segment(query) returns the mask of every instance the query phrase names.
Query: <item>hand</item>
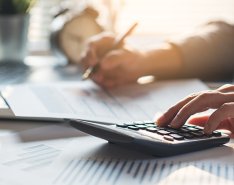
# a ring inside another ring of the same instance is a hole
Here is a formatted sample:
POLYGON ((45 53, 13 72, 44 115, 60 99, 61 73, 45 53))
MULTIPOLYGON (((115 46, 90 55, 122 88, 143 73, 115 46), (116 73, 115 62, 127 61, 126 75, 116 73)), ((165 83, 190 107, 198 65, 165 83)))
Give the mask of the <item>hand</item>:
POLYGON ((182 100, 172 107, 166 112, 156 121, 159 126, 165 126, 170 124, 172 127, 177 128, 181 127, 188 120, 190 116, 196 113, 202 112, 209 109, 216 109, 210 116, 200 117, 195 117, 189 122, 191 123, 204 126, 204 132, 207 134, 211 134, 214 130, 219 129, 225 129, 229 130, 234 134, 234 85, 226 85, 221 87, 216 90, 196 93, 189 96, 182 100))
POLYGON ((94 37, 89 41, 87 49, 82 59, 85 69, 91 66, 93 66, 99 63, 99 67, 95 73, 91 75, 91 79, 100 85, 106 87, 111 87, 135 81, 141 76, 144 75, 144 71, 142 70, 143 62, 142 64, 143 58, 143 53, 140 53, 139 51, 128 49, 124 46, 121 47, 115 50, 110 50, 114 43, 115 39, 112 35, 108 34, 101 34, 95 37, 94 37))
POLYGON ((137 79, 142 76, 151 75, 163 76, 166 77, 178 73, 182 63, 179 55, 175 49, 171 45, 164 43, 161 47, 146 51, 142 52, 128 48, 124 45, 118 49, 114 50, 110 50, 114 43, 115 39, 112 35, 104 33, 91 38, 88 43, 86 52, 84 52, 81 63, 82 62, 85 70, 86 69, 91 66, 95 66, 98 62, 99 64, 98 70, 95 73, 91 75, 91 79, 101 86, 108 87, 112 87, 121 85, 132 82, 136 82, 137 79))

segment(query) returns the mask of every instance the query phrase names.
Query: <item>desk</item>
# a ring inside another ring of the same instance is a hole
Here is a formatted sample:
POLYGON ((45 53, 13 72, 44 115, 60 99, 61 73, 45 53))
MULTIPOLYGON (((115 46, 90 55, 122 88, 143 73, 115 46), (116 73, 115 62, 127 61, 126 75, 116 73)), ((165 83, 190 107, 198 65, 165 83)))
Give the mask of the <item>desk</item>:
MULTIPOLYGON (((11 84, 28 83, 41 83, 46 82, 67 81, 76 81, 81 79, 81 75, 82 73, 79 67, 74 65, 66 66, 57 66, 57 61, 55 57, 51 56, 31 56, 26 58, 26 64, 28 65, 12 64, 4 65, 0 64, 0 84, 3 85, 11 84)), ((43 123, 39 123, 33 122, 35 123, 21 122, 20 124, 17 122, 0 121, 0 128, 6 130, 10 130, 18 132, 21 131, 34 128, 41 127, 43 123)), ((214 88, 218 87, 224 83, 220 82, 216 82, 212 83, 207 83, 209 87, 214 88)), ((52 124, 54 123, 46 123, 46 125, 52 124)))
MULTIPOLYGON (((39 167, 30 165, 22 160, 22 156, 25 155, 25 149, 30 149, 30 153, 32 147, 41 150, 49 150, 53 155, 49 157, 49 162, 53 162, 53 159, 59 156, 63 151, 67 144, 75 137, 75 146, 86 146, 86 135, 73 129, 62 123, 56 124, 58 123, 49 122, 45 123, 24 121, 18 122, 2 120, 0 122, 0 130, 1 128, 0 138, 4 140, 2 149, 12 151, 10 153, 18 156, 12 156, 11 163, 4 162, 7 164, 14 166, 12 162, 18 160, 16 167, 19 170, 25 169, 34 171, 40 174, 48 166, 48 162, 39 167), (14 149, 16 146, 20 146, 20 149, 14 149)), ((34 83, 38 83, 58 81, 63 81, 80 80, 80 70, 76 66, 58 67, 55 66, 51 58, 37 58, 34 64, 29 63, 30 68, 23 66, 22 71, 16 74, 11 79, 7 79, 0 84, 34 83), (47 63, 40 63, 45 61, 47 63)), ((88 136, 88 141, 93 144, 91 145, 90 151, 96 150, 103 155, 106 149, 113 154, 113 151, 118 154, 119 146, 110 146, 99 140, 97 146, 94 137, 88 136), (97 148, 99 145, 104 147, 97 148)), ((210 155, 205 151, 197 154, 197 160, 206 160, 210 155)), ((137 154, 131 151, 125 150, 125 156, 139 156, 138 160, 143 156, 138 153, 137 154)), ((225 150, 222 154, 225 158, 226 155, 233 156, 232 145, 229 150, 225 150)), ((220 157, 214 154, 213 157, 214 160, 220 159, 220 157)), ((84 149, 78 148, 80 150, 76 150, 77 154, 84 149)), ((191 159, 188 154, 186 160, 190 161, 191 159)), ((146 156, 147 159, 152 157, 146 156)), ((124 161, 121 165, 125 165, 124 161)), ((33 151, 37 154, 38 151, 33 151)), ((11 156, 10 155, 8 159, 9 161, 11 156)), ((65 158, 68 157, 66 153, 65 158)), ((93 175, 90 172, 89 175, 93 175)))

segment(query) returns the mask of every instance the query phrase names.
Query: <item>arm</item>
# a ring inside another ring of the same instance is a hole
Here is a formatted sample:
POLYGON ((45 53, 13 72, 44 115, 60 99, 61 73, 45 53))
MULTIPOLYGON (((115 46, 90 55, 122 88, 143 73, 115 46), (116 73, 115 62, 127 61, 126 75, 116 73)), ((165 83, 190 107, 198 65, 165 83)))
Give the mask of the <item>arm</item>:
POLYGON ((182 38, 175 39, 173 43, 178 49, 181 54, 183 64, 184 68, 182 72, 183 76, 190 77, 210 78, 214 79, 215 77, 219 79, 222 77, 233 74, 234 56, 234 25, 230 25, 224 22, 212 22, 205 25, 201 27, 193 33, 182 38))
POLYGON ((223 76, 231 75, 233 73, 234 55, 233 49, 234 47, 234 27, 223 22, 214 22, 206 25, 191 35, 175 39, 170 42, 166 43, 162 46, 154 49, 142 52, 143 51, 129 50, 124 46, 116 50, 108 52, 103 57, 102 53, 113 44, 114 37, 100 35, 90 42, 86 53, 85 53, 82 61, 86 67, 94 65, 98 61, 100 64, 100 69, 91 77, 94 81, 103 86, 114 86, 136 81, 139 77, 147 75, 154 75, 160 79, 164 78, 187 77, 207 78, 211 77, 215 77, 219 79, 223 76))

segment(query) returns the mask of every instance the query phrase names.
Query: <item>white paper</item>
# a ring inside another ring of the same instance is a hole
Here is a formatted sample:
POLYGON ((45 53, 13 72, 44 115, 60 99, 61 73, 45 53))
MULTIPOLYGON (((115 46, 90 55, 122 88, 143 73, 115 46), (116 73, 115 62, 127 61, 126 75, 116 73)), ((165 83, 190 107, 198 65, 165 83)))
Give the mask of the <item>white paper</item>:
MULTIPOLYGON (((35 171, 43 171, 43 169, 47 167, 60 155, 62 151, 65 147, 71 140, 71 138, 65 138, 61 139, 57 136, 68 137, 68 133, 75 135, 75 130, 71 128, 69 129, 73 131, 68 131, 65 126, 61 125, 62 126, 54 125, 49 125, 51 126, 46 126, 16 133, 12 134, 13 138, 17 137, 19 139, 14 143, 8 144, 4 143, 0 151, 0 164, 11 168, 30 172, 35 171), (24 141, 29 141, 25 143, 20 142, 20 135, 24 141), (56 140, 42 140, 45 139, 54 139, 57 138, 56 140), (65 132, 61 135, 62 130, 65 132), (53 131, 55 133, 49 133, 53 131), (38 140, 39 141, 32 141, 33 140, 38 140)), ((77 131, 77 136, 80 133, 77 131)))
POLYGON ((15 114, 19 116, 34 117, 71 118, 107 122, 111 123, 116 122, 142 120, 153 120, 155 113, 164 111, 185 96, 194 92, 208 89, 201 81, 195 80, 183 80, 179 81, 173 80, 175 81, 161 81, 145 85, 131 85, 109 90, 102 89, 91 81, 67 83, 36 85, 26 85, 14 86, 4 93, 10 97, 7 100, 11 107, 13 107, 15 114), (34 94, 31 93, 33 90, 34 94))
POLYGON ((189 184, 219 185, 234 184, 234 150, 233 152, 234 145, 224 146, 174 157, 163 158, 159 158, 124 149, 117 145, 109 144, 105 141, 94 137, 84 137, 73 141, 70 144, 50 168, 48 175, 51 179, 51 183, 57 185, 69 185, 76 184, 83 185, 92 184, 96 185, 115 184, 123 185, 136 184, 159 184, 161 185, 170 184, 182 185, 189 184))
POLYGON ((48 181, 47 181, 40 177, 39 176, 30 174, 30 176, 28 173, 18 170, 2 165, 0 165, 0 185, 43 185, 48 185, 48 181))
POLYGON ((60 124, 55 125, 53 124, 45 126, 40 125, 39 124, 37 128, 29 129, 15 133, 11 132, 4 133, 0 131, 0 139, 1 143, 0 154, 0 164, 15 169, 31 172, 41 172, 52 163, 61 153, 70 141, 72 141, 73 137, 81 137, 87 135, 77 130, 66 124, 60 124))

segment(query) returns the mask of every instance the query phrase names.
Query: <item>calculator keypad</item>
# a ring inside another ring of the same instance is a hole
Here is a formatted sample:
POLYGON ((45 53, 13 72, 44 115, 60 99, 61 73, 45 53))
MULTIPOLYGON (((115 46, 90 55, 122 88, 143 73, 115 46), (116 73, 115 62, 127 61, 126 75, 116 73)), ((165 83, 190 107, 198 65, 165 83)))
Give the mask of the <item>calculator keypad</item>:
POLYGON ((202 127, 191 125, 184 125, 180 128, 179 129, 175 129, 169 126, 165 127, 158 127, 154 122, 150 121, 138 121, 131 123, 126 123, 118 124, 115 126, 122 128, 130 130, 138 131, 143 130, 147 132, 156 134, 162 136, 163 139, 168 141, 172 141, 176 140, 179 141, 192 139, 196 139, 212 137, 218 137, 222 136, 221 132, 215 131, 210 135, 208 135, 204 134, 203 129, 202 127))

